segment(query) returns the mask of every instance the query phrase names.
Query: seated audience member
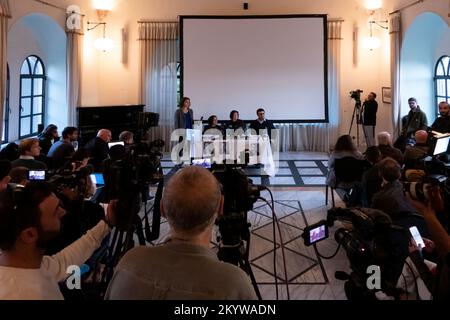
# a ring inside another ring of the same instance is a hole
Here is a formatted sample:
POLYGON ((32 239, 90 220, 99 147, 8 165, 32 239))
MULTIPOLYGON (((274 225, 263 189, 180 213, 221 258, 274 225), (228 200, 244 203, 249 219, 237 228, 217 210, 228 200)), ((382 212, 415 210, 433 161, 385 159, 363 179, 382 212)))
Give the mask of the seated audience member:
POLYGON ((9 173, 11 170, 11 165, 9 161, 5 160, 0 160, 0 192, 1 192, 6 189, 11 178, 10 179, 9 173))
POLYGON ((107 221, 113 222, 113 205, 109 206, 106 220, 99 223, 76 242, 53 256, 44 256, 43 252, 52 239, 60 232, 61 224, 60 219, 65 213, 60 204, 60 200, 52 193, 50 184, 43 182, 30 183, 24 188, 13 189, 9 188, 0 194, 0 249, 2 253, 0 257, 0 300, 59 300, 63 299, 58 283, 67 277, 67 267, 72 266, 79 266, 88 260, 93 253, 100 245, 102 241, 110 231, 107 221))
POLYGON ((380 175, 383 181, 381 190, 374 195, 372 201, 372 208, 380 210, 391 216, 392 220, 401 219, 412 213, 417 213, 417 211, 411 204, 405 196, 402 182, 398 180, 401 178, 401 168, 397 161, 391 158, 384 158, 378 165, 380 175))
POLYGON ((108 158, 109 147, 107 143, 111 142, 112 135, 110 130, 105 129, 101 129, 98 133, 96 138, 93 139, 86 144, 85 148, 88 152, 91 159, 91 164, 93 164, 97 172, 102 172, 102 164, 104 160, 108 158))
POLYGON ((161 213, 168 221, 171 233, 171 240, 163 246, 151 247, 138 247, 129 251, 118 264, 106 294, 106 299, 116 300, 121 299, 130 299, 183 300, 188 299, 217 300, 233 300, 256 299, 255 293, 248 276, 239 268, 231 264, 219 261, 214 253, 210 248, 210 243, 215 220, 222 211, 223 207, 223 199, 219 183, 208 170, 197 167, 188 167, 176 173, 170 180, 164 192, 161 204, 161 213))
POLYGON ((204 129, 204 133, 209 130, 211 129, 215 129, 220 131, 222 134, 223 132, 222 126, 218 124, 218 119, 216 115, 213 115, 208 118, 208 124, 204 129))
POLYGON ((413 146, 407 146, 404 156, 404 163, 406 169, 423 169, 424 166, 421 160, 428 156, 429 149, 427 144, 428 136, 427 132, 423 130, 420 130, 415 133, 415 138, 416 144, 413 146))
POLYGON ((89 156, 87 150, 83 148, 79 148, 66 163, 64 167, 65 169, 69 169, 73 171, 76 171, 82 168, 87 166, 89 161, 89 156))
POLYGON ((124 146, 128 152, 130 149, 134 144, 134 135, 132 132, 128 131, 123 131, 125 132, 121 132, 119 136, 119 140, 124 143, 124 146))
POLYGON ((381 153, 377 146, 372 146, 367 149, 365 153, 366 160, 370 163, 371 167, 365 171, 362 177, 363 195, 363 206, 370 207, 372 202, 373 195, 381 189, 382 180, 379 174, 379 169, 377 164, 381 161, 381 153))
POLYGON ((249 128, 255 131, 258 136, 261 132, 261 130, 266 130, 270 138, 271 136, 271 130, 275 129, 273 123, 265 118, 265 110, 261 108, 259 108, 256 113, 257 113, 258 118, 256 120, 252 121, 249 128))
POLYGON ((63 130, 62 135, 62 139, 54 144, 53 145, 46 156, 51 159, 51 163, 53 168, 59 168, 65 164, 74 153, 75 151, 73 144, 74 141, 77 141, 78 137, 78 129, 75 127, 68 127, 63 130))
POLYGON ((44 131, 38 135, 39 143, 39 144, 41 148, 41 154, 45 155, 45 157, 48 153, 53 144, 58 140, 58 129, 56 125, 52 124, 50 124, 50 125, 46 127, 44 131))
POLYGON ((39 145, 39 140, 35 138, 31 138, 22 141, 19 146, 19 151, 20 157, 16 160, 11 163, 12 168, 17 167, 25 167, 31 170, 47 170, 47 165, 40 161, 35 160, 35 157, 39 157, 41 149, 39 145))
POLYGON ((19 158, 19 146, 15 143, 10 143, 4 147, 0 152, 0 159, 7 160, 11 162, 19 158))
POLYGON ((432 125, 431 128, 434 131, 441 133, 450 133, 450 106, 448 102, 444 101, 443 101, 439 103, 439 111, 440 117, 438 117, 432 125))
POLYGON ((412 243, 410 245, 410 257, 417 271, 434 300, 444 300, 448 301, 450 298, 450 237, 448 233, 439 221, 436 215, 436 211, 444 211, 444 201, 437 186, 429 187, 429 200, 427 204, 417 201, 411 200, 413 204, 423 215, 432 240, 424 239, 425 244, 425 248, 421 248, 412 243), (434 251, 437 255, 437 264, 435 270, 430 270, 429 265, 425 263, 422 254, 422 249, 429 253, 434 251))
POLYGON ((395 160, 401 165, 403 165, 403 156, 402 152, 398 149, 393 147, 392 145, 392 141, 391 136, 388 132, 381 132, 377 135, 378 143, 378 147, 382 155, 382 159, 389 157, 395 160))
POLYGON ((335 160, 348 157, 352 157, 359 160, 363 160, 363 155, 359 152, 354 144, 351 135, 344 135, 339 137, 334 147, 334 149, 330 156, 328 163, 328 173, 326 183, 330 186, 334 188, 336 187, 336 178, 334 168, 335 170, 335 160))
POLYGON ((242 129, 245 133, 246 127, 244 121, 240 120, 239 117, 239 112, 236 110, 232 110, 230 113, 230 120, 227 124, 227 129, 235 130, 242 129))
POLYGON ((9 173, 10 179, 11 177, 10 183, 15 185, 24 186, 28 183, 28 175, 29 171, 27 168, 23 167, 14 167, 9 173))

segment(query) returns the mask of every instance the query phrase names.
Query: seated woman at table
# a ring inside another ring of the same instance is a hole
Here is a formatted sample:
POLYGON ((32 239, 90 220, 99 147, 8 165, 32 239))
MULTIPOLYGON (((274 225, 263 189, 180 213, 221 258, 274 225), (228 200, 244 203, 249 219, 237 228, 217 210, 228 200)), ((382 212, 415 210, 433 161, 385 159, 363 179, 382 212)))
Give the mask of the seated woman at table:
POLYGON ((236 110, 232 110, 230 113, 230 120, 227 124, 227 129, 237 130, 238 129, 242 129, 245 133, 246 127, 244 121, 240 120, 239 117, 239 112, 236 110))
POLYGON ((203 133, 207 132, 209 130, 214 129, 219 130, 223 135, 223 129, 221 125, 219 124, 218 123, 218 119, 216 115, 211 115, 208 119, 208 124, 204 129, 203 133))

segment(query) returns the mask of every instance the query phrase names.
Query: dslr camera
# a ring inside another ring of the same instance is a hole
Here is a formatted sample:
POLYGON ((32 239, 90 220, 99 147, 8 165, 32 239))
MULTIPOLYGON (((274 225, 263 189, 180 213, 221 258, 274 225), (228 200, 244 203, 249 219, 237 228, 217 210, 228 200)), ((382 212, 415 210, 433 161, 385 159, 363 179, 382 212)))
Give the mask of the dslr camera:
POLYGON ((429 191, 429 187, 434 186, 444 186, 444 191, 447 180, 447 177, 442 175, 429 175, 424 177, 418 182, 404 182, 403 184, 404 192, 409 194, 413 200, 417 200, 423 202, 427 202, 430 198, 429 191))

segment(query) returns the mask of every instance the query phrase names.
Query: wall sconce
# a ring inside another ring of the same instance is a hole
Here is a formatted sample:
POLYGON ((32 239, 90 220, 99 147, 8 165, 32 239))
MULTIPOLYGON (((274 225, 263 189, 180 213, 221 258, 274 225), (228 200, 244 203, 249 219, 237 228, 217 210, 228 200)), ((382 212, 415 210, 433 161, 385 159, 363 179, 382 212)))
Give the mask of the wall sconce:
POLYGON ((93 5, 96 10, 97 14, 99 20, 102 21, 113 8, 114 6, 114 0, 94 0, 93 5))
POLYGON ((365 7, 370 11, 374 11, 382 8, 382 0, 365 0, 365 7))
POLYGON ((89 31, 93 30, 99 26, 103 26, 103 34, 102 38, 97 38, 99 39, 95 40, 94 45, 96 49, 103 52, 107 52, 113 49, 114 45, 114 43, 111 39, 106 37, 106 23, 104 22, 87 22, 88 26, 91 25, 95 25, 92 27, 88 27, 87 31, 89 31))
POLYGON ((380 39, 378 37, 374 37, 372 27, 374 24, 386 30, 388 29, 388 21, 386 20, 370 20, 369 23, 370 32, 370 36, 364 39, 363 40, 363 46, 371 51, 380 47, 381 43, 380 39))

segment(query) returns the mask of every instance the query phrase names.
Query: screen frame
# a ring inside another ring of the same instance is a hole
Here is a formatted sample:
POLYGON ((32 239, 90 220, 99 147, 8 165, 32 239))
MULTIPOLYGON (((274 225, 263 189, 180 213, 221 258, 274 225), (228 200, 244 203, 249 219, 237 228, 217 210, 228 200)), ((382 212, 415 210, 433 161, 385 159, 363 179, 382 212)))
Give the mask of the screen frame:
MULTIPOLYGON (((181 98, 184 97, 184 28, 184 21, 190 19, 267 19, 308 18, 323 18, 324 60, 324 111, 325 119, 290 120, 270 120, 274 123, 330 123, 329 116, 328 78, 328 14, 289 14, 287 15, 251 15, 247 16, 233 15, 220 16, 222 15, 179 15, 179 31, 180 39, 179 43, 180 61, 180 94, 181 98)), ((247 124, 254 119, 241 119, 247 124)))

